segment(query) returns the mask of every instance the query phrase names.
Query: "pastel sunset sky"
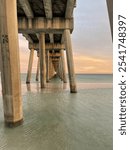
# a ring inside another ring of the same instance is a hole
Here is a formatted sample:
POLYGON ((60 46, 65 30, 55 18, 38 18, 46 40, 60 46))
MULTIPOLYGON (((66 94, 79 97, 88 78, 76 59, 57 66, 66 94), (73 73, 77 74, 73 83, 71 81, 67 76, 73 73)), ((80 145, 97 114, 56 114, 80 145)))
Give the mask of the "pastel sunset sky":
MULTIPOLYGON (((75 71, 77 73, 112 73, 112 43, 108 18, 106 2, 105 0, 77 0, 77 6, 74 11, 74 30, 72 36, 73 53, 74 55, 75 71)), ((19 35, 20 56, 21 72, 22 72, 26 73, 27 71, 29 55, 28 44, 25 38, 21 35, 19 35)), ((37 60, 37 55, 35 51, 35 53, 33 65, 33 72, 36 72, 37 60)))

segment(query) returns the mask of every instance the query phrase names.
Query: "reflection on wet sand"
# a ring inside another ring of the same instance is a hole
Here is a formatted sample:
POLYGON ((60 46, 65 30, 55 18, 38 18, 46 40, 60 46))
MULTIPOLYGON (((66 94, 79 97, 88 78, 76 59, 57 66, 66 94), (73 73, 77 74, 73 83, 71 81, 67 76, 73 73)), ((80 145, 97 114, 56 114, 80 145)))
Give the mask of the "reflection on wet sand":
POLYGON ((53 80, 46 84, 46 89, 41 90, 39 82, 33 82, 30 84, 26 85, 24 81, 22 84, 22 97, 23 101, 24 121, 23 125, 16 128, 10 129, 4 126, 3 107, 2 98, 0 94, 0 109, 3 113, 0 113, 0 150, 44 150, 42 149, 49 150, 112 150, 112 87, 112 83, 78 83, 78 93, 74 94, 70 94, 69 89, 69 84, 65 84, 58 80, 53 80))

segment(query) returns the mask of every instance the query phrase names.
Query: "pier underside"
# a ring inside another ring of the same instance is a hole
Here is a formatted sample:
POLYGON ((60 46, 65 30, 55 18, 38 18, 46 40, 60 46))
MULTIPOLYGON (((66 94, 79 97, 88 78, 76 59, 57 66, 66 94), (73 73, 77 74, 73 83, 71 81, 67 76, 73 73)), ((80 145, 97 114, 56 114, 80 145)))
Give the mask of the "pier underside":
MULTIPOLYGON (((50 81, 53 77, 57 76, 65 83, 67 82, 66 71, 65 56, 66 56, 68 72, 70 92, 75 93, 77 92, 77 88, 75 78, 75 74, 73 58, 73 52, 71 39, 71 35, 73 31, 74 22, 73 15, 74 8, 76 7, 76 0, 13 0, 0 0, 0 56, 1 79, 4 111, 5 124, 9 126, 17 126, 23 122, 23 114, 21 92, 20 67, 19 58, 19 54, 18 33, 20 33, 27 39, 28 43, 28 48, 30 51, 27 74, 26 83, 29 84, 31 83, 31 75, 33 59, 34 55, 34 51, 37 51, 37 64, 36 81, 40 80, 40 89, 46 89, 46 83, 50 81)), ((108 5, 109 14, 110 18, 111 28, 112 31, 112 7, 109 0, 108 5)))

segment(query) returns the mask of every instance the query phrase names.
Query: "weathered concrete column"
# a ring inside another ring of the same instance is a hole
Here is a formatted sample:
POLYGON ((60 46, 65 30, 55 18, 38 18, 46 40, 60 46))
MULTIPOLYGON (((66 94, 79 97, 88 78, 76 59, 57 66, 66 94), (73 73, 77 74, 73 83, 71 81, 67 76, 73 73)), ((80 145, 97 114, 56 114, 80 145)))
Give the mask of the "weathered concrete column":
POLYGON ((39 57, 38 56, 37 66, 36 79, 37 82, 39 79, 39 73, 40 61, 39 57))
POLYGON ((53 65, 57 76, 59 77, 59 73, 58 66, 59 68, 59 63, 60 62, 57 61, 53 62, 53 65))
POLYGON ((34 49, 31 49, 30 52, 29 61, 28 66, 28 70, 27 74, 26 83, 29 84, 30 82, 32 69, 33 60, 34 54, 34 49))
POLYGON ((63 73, 62 60, 60 56, 59 61, 59 72, 61 80, 63 81, 63 73))
POLYGON ((1 66, 2 62, 1 51, 1 42, 0 45, 0 73, 1 71, 1 66))
POLYGON ((57 74, 62 81, 61 72, 61 68, 60 63, 61 65, 60 61, 60 57, 59 60, 57 63, 57 74))
POLYGON ((46 62, 47 68, 46 77, 48 83, 49 81, 49 50, 47 50, 46 55, 46 62))
POLYGON ((51 79, 52 75, 52 58, 50 58, 49 61, 49 81, 51 79))
POLYGON ((16 0, 0 0, 0 32, 1 52, 1 60, 2 58, 1 64, 2 62, 1 66, 2 72, 1 70, 2 90, 3 100, 4 112, 5 124, 11 127, 16 126, 22 123, 23 119, 22 106, 21 91, 20 72, 18 44, 18 30, 17 21, 16 0))
POLYGON ((67 58, 68 70, 69 77, 70 87, 70 92, 72 93, 76 93, 77 91, 75 77, 74 64, 73 60, 72 47, 71 43, 70 30, 66 29, 65 31, 64 29, 64 36, 65 42, 66 54, 67 58))
POLYGON ((54 66, 52 60, 52 58, 50 58, 49 61, 49 80, 54 76, 55 72, 54 66))
POLYGON ((57 73, 57 62, 52 62, 52 64, 54 67, 55 72, 57 73))
POLYGON ((112 38, 113 38, 113 0, 105 0, 107 1, 107 5, 109 18, 110 25, 112 38))
POLYGON ((46 55, 45 50, 45 33, 40 33, 39 36, 39 50, 40 64, 40 76, 41 88, 45 88, 46 82, 46 58, 45 53, 46 55))
POLYGON ((67 83, 66 69, 65 66, 66 68, 65 63, 64 50, 63 49, 59 52, 61 52, 61 60, 63 73, 63 82, 66 83, 67 83))

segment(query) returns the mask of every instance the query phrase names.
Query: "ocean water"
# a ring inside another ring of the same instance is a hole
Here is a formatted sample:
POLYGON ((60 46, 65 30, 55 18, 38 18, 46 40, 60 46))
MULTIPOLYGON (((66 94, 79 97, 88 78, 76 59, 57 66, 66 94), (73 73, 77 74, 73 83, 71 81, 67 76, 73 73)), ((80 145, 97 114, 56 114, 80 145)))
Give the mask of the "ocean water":
POLYGON ((69 84, 63 84, 61 80, 55 78, 51 82, 47 84, 46 89, 41 90, 39 82, 35 82, 35 74, 32 74, 31 85, 25 85, 26 78, 26 74, 22 74, 21 76, 23 105, 24 121, 23 125, 15 128, 8 128, 4 126, 3 108, 1 92, 1 86, 0 89, 0 111, 1 109, 0 118, 0 150, 112 150, 113 145, 112 128, 113 124, 112 117, 113 110, 112 101, 112 75, 76 75, 78 91, 78 93, 74 94, 70 94, 69 89, 69 84))

